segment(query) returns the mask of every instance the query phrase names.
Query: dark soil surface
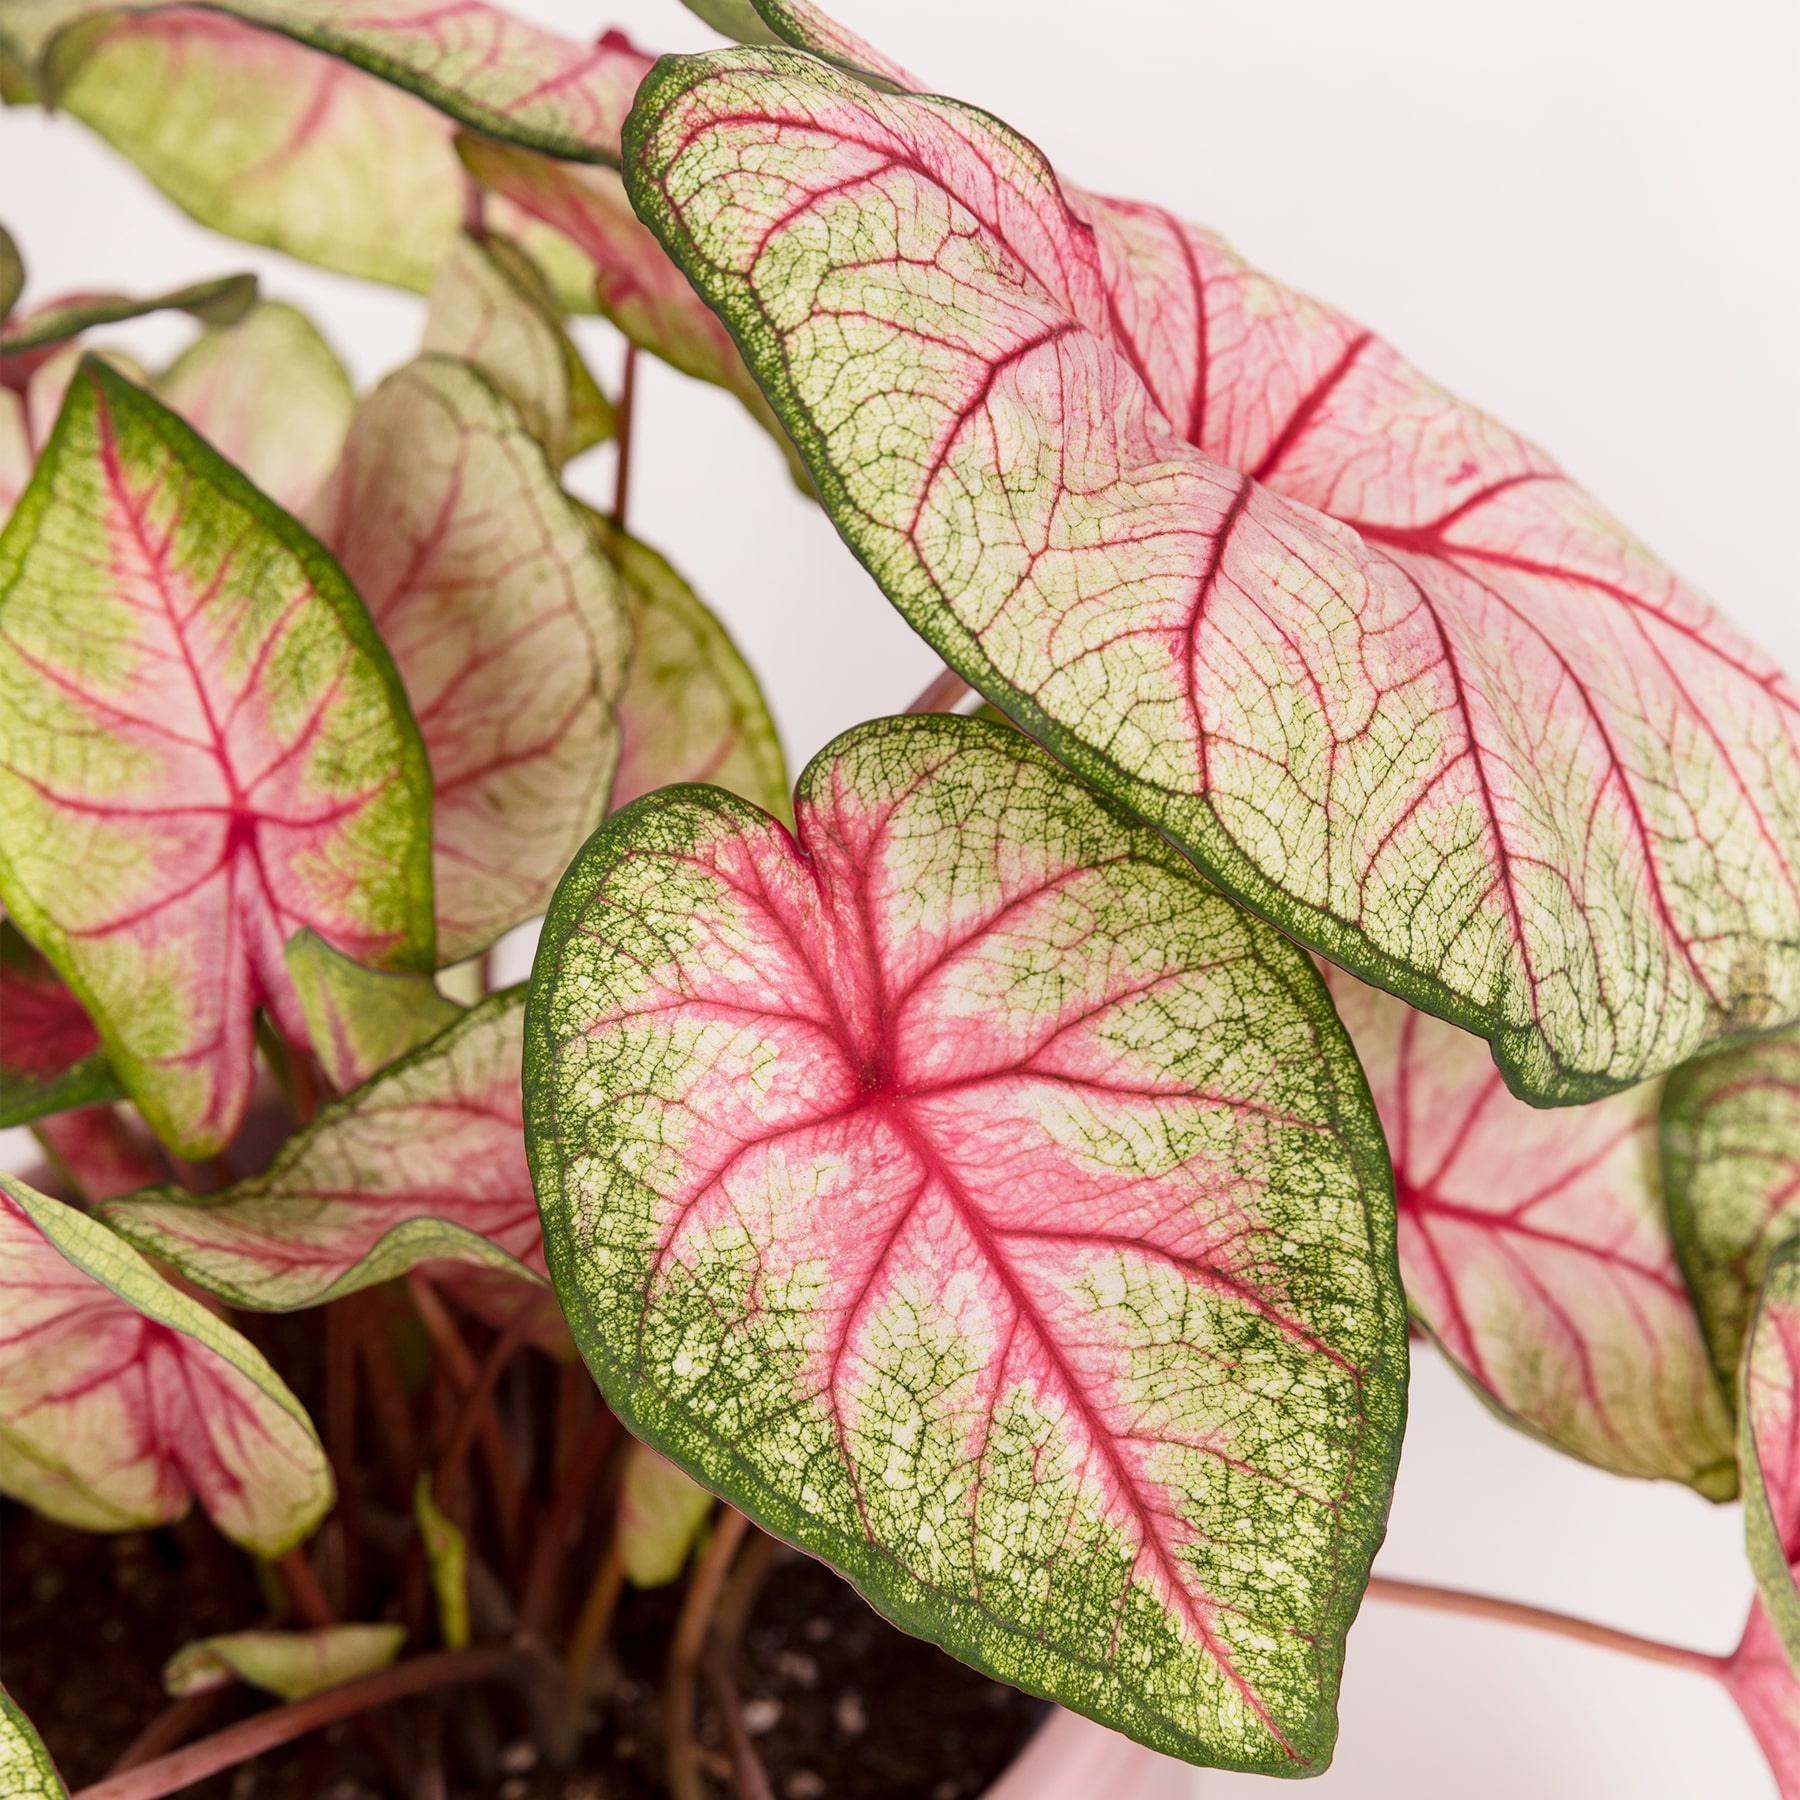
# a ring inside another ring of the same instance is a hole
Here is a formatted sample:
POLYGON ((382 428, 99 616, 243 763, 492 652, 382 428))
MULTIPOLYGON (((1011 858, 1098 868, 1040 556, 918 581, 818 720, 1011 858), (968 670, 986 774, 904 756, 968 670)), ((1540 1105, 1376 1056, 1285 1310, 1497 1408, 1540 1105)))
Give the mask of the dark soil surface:
MULTIPOLYGON (((817 1563, 792 1556, 773 1567, 749 1623, 734 1674, 745 1720, 778 1800, 972 1800, 1004 1770, 1042 1715, 1043 1704, 982 1676, 879 1619, 847 1584, 817 1563)), ((95 1780, 168 1704, 158 1679, 164 1659, 190 1638, 263 1622, 268 1608, 250 1566, 196 1514, 172 1530, 107 1537, 68 1531, 7 1502, 0 1517, 0 1678, 37 1725, 72 1790, 95 1780)), ((509 1695, 461 1688, 438 1702, 448 1800, 629 1800, 662 1795, 661 1676, 680 1588, 626 1594, 593 1699, 592 1722, 572 1769, 552 1771, 540 1765, 509 1695)), ((341 1724, 185 1791, 199 1800, 369 1800, 395 1793, 367 1731, 341 1724)), ((714 1795, 732 1795, 719 1720, 703 1700, 698 1731, 714 1795)), ((267 1703, 237 1688, 218 1695, 196 1733, 213 1731, 267 1703)), ((426 1719, 426 1702, 386 1711, 381 1729, 405 1749, 426 1719)))

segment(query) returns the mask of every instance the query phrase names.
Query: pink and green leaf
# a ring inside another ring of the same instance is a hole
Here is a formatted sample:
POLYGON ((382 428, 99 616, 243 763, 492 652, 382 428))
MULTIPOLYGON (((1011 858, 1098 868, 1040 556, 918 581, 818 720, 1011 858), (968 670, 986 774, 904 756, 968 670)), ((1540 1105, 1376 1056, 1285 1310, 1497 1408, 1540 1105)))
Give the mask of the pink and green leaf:
POLYGON ((1722 1381, 1734 1387, 1758 1289, 1771 1251, 1800 1227, 1800 1031, 1791 1030, 1752 1040, 1691 1062, 1670 1076, 1663 1108, 1662 1143, 1670 1214, 1676 1245, 1722 1381))
POLYGON ((332 1086, 342 1094, 360 1086, 383 1068, 432 1039, 461 1016, 464 1009, 442 995, 428 975, 371 969, 344 956, 313 931, 304 928, 284 946, 284 958, 306 1023, 311 1044, 332 1086))
POLYGON ((1754 1603, 1743 1637, 1727 1665, 1722 1680, 1756 1738, 1783 1800, 1800 1800, 1800 1687, 1788 1654, 1761 1601, 1754 1603))
POLYGON ((951 101, 881 93, 814 58, 767 48, 664 60, 645 83, 626 135, 626 180, 634 206, 724 320, 791 434, 834 521, 901 611, 953 666, 1064 760, 1162 829, 1226 888, 1338 963, 1493 1041, 1515 1091, 1544 1103, 1593 1099, 1667 1069, 1721 1035, 1800 1015, 1800 702, 1784 676, 1531 446, 1435 386, 1359 327, 1248 269, 1214 240, 1152 209, 1068 191, 1036 150, 988 115, 951 101))
POLYGON ((0 1795, 6 1800, 68 1800, 68 1791, 29 1718, 0 1686, 0 1795))
POLYGON ((1326 981, 1367 1076, 1393 1161, 1398 1210, 1400 1268, 1411 1307, 1463 1376, 1502 1416, 1567 1451, 1619 1474, 1684 1480, 1712 1498, 1731 1498, 1737 1475, 1732 1422, 1677 1260, 1661 1191, 1657 1127, 1662 1084, 1653 1082, 1580 1108, 1537 1110, 1511 1096, 1483 1041, 1328 967, 1326 981))
POLYGON ((303 925, 374 966, 431 967, 430 772, 397 675, 356 594, 321 547, 160 404, 91 358, 82 364, 33 479, 0 540, 0 898, 88 1009, 120 1080, 160 1138, 190 1159, 214 1155, 233 1135, 250 1093, 255 1009, 266 1006, 293 1044, 308 1041, 281 947, 303 925))
POLYGON ((162 1675, 164 1690, 176 1699, 209 1692, 239 1681, 290 1702, 390 1667, 406 1641, 407 1628, 400 1624, 344 1623, 302 1631, 252 1629, 194 1640, 182 1646, 165 1664, 162 1675))
POLYGON ((75 1197, 91 1205, 167 1181, 169 1167, 141 1122, 115 1105, 99 1105, 55 1113, 36 1120, 32 1130, 53 1169, 75 1197))
POLYGON ((264 1557, 276 1557, 309 1534, 332 1503, 330 1467, 305 1411, 258 1351, 199 1302, 165 1282, 141 1255, 99 1222, 0 1174, 0 1489, 53 1518, 88 1530, 132 1529, 174 1521, 196 1497, 225 1536, 264 1557))
POLYGON ((1800 1237, 1789 1236, 1769 1259, 1745 1348, 1741 1377, 1739 1427, 1746 1546, 1768 1620, 1786 1647, 1795 1668, 1800 1671, 1800 1592, 1795 1587, 1800 1568, 1800 1237))
POLYGON ((256 302, 258 282, 252 273, 213 279, 149 298, 112 294, 76 294, 58 298, 0 326, 0 357, 21 360, 96 327, 130 320, 163 310, 185 311, 206 324, 227 325, 242 319, 256 302))
POLYGON ((566 864, 603 815, 619 750, 615 705, 625 681, 631 638, 622 585, 514 407, 472 368, 446 358, 426 355, 385 381, 358 411, 341 463, 308 515, 361 593, 400 671, 430 759, 435 796, 433 835, 438 951, 444 964, 472 957, 513 926, 542 912, 566 864))
POLYGON ((281 303, 261 303, 237 322, 207 330, 154 382, 154 392, 283 509, 298 513, 312 498, 338 461, 356 403, 349 378, 326 342, 302 312, 281 303))
POLYGON ((717 788, 666 788, 613 816, 582 852, 559 891, 540 944, 527 1015, 526 1125, 554 1280, 575 1337, 611 1404, 636 1434, 773 1531, 843 1570, 881 1611, 967 1660, 1186 1759, 1299 1774, 1329 1757, 1343 1641, 1384 1524, 1403 1420, 1406 1356, 1388 1166, 1368 1093, 1315 970, 1292 945, 1207 885, 1169 846, 1012 732, 967 719, 917 717, 859 726, 813 760, 796 791, 797 834, 717 788))
POLYGON ((47 1114, 110 1102, 122 1096, 90 1017, 56 972, 7 919, 0 923, 0 1127, 16 1126, 47 1114))
POLYGON ((610 169, 562 162, 511 145, 463 135, 456 142, 466 167, 482 184, 573 245, 590 264, 598 309, 631 341, 691 377, 723 387, 735 395, 795 462, 791 443, 728 332, 635 214, 620 178, 610 169))
POLYGON ((28 414, 24 396, 0 384, 0 528, 4 525, 29 481, 35 461, 35 453, 28 424, 28 414))
POLYGON ((665 1585, 678 1578, 711 1511, 714 1498, 681 1469, 644 1443, 632 1442, 620 1482, 614 1537, 625 1577, 639 1589, 665 1585))
POLYGON ((520 1083, 524 991, 517 989, 494 995, 362 1087, 322 1108, 313 1125, 285 1143, 267 1172, 200 1198, 169 1187, 103 1207, 99 1213, 122 1237, 238 1307, 281 1312, 319 1305, 431 1262, 461 1262, 509 1275, 512 1288, 543 1280, 540 1228, 522 1138, 520 1083))
POLYGON ((466 361, 514 405, 554 468, 613 434, 613 411, 564 329, 557 304, 542 274, 524 251, 498 235, 480 239, 460 233, 433 286, 422 349, 466 361))
POLYGON ((665 559, 598 514, 589 513, 589 524, 623 579, 632 621, 634 646, 629 678, 617 709, 622 743, 610 804, 615 809, 661 786, 704 781, 726 789, 786 822, 791 819, 786 768, 777 730, 755 677, 722 626, 665 559))

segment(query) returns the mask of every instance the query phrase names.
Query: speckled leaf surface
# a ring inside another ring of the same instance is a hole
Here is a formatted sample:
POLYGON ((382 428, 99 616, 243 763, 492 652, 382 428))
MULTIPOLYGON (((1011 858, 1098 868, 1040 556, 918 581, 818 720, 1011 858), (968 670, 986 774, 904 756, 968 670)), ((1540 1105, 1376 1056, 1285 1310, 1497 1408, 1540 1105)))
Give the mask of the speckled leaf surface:
POLYGON ((304 929, 284 946, 284 958, 306 1021, 311 1044, 334 1088, 343 1093, 361 1085, 382 1068, 431 1039, 461 1016, 463 1008, 442 995, 428 975, 370 969, 343 956, 312 931, 304 929))
POLYGON ((634 213, 619 176, 610 169, 561 162, 511 145, 462 135, 457 146, 467 168, 488 188, 567 240, 591 263, 595 298, 600 311, 634 343, 692 377, 723 387, 735 395, 793 459, 791 443, 726 329, 634 213))
POLYGON ((564 867, 603 814, 619 749, 614 706, 625 681, 631 636, 621 584, 513 406, 467 364, 427 355, 391 377, 360 407, 341 463, 308 515, 359 589, 401 673, 430 759, 435 796, 433 834, 438 953, 447 965, 482 951, 508 928, 542 911, 564 867))
POLYGON ((1800 1565, 1800 1238, 1789 1237, 1770 1258, 1746 1344, 1741 1373, 1739 1425, 1746 1544, 1764 1609, 1796 1668, 1800 1668, 1800 1591, 1796 1591, 1796 1572, 1800 1565))
POLYGON ((1202 882, 1175 852, 1009 730, 943 717, 876 721, 840 738, 809 765, 797 791, 798 836, 720 789, 669 788, 614 816, 587 846, 557 894, 534 967, 525 1059, 528 1133, 554 1282, 595 1378, 633 1431, 761 1522, 847 1573, 882 1611, 965 1659, 1187 1759, 1297 1774, 1329 1756, 1343 1638, 1383 1528, 1404 1411, 1405 1348, 1388 1169, 1367 1091, 1314 970, 1295 948, 1202 882))
POLYGON ((4 1688, 0 1686, 0 1800, 68 1800, 68 1791, 34 1727, 4 1688))
POLYGON ((1248 269, 1215 240, 1154 210, 1066 191, 1034 148, 987 115, 952 101, 885 94, 798 52, 745 49, 664 61, 642 89, 625 141, 632 203, 730 327, 793 437, 835 522, 902 612, 959 671, 1061 757, 1168 833, 1226 887, 1333 960, 1493 1040, 1515 1090, 1544 1102, 1587 1100, 1669 1068, 1723 1032, 1779 1023, 1800 1013, 1800 711, 1788 680, 1530 445, 1438 388, 1362 329, 1248 269))
POLYGON ((16 1126, 47 1114, 118 1099, 122 1092, 106 1060, 97 1031, 82 1006, 54 970, 8 920, 0 919, 0 1127, 16 1126))
POLYGON ((198 430, 228 460, 284 509, 296 513, 310 501, 338 460, 356 403, 349 378, 333 352, 304 314, 282 303, 261 303, 235 324, 208 329, 153 384, 157 396, 198 430))
POLYGON ((1723 1680, 1760 1746, 1783 1800, 1800 1800, 1800 1686, 1783 1645, 1760 1601, 1754 1604, 1743 1637, 1728 1664, 1723 1680))
POLYGON ((562 326, 555 302, 542 274, 519 247, 499 237, 478 238, 460 233, 433 286, 421 348, 469 363, 515 406, 555 468, 613 433, 613 412, 562 326))
POLYGON ((1730 1498, 1737 1485, 1732 1422, 1676 1258, 1661 1189, 1658 1141, 1660 1081, 1578 1108, 1534 1109, 1509 1094, 1485 1042, 1328 967, 1327 983, 1364 1068, 1384 1127, 1395 1174, 1401 1271, 1410 1305, 1460 1372, 1502 1415, 1562 1448, 1615 1473, 1682 1480, 1714 1498, 1730 1498))
POLYGON ((166 1283, 137 1252, 102 1224, 0 1174, 0 1489, 58 1520, 86 1529, 123 1530, 170 1522, 196 1497, 225 1536, 264 1557, 277 1556, 309 1534, 332 1502, 333 1486, 324 1452, 303 1409, 258 1351, 205 1307, 166 1283))
POLYGON ((1722 1380, 1735 1386, 1742 1346, 1770 1250, 1800 1227, 1800 1031, 1789 1030, 1751 1041, 1691 1062, 1669 1077, 1663 1109, 1662 1142, 1670 1211, 1677 1247, 1722 1380))
POLYGON ((530 1282, 543 1272, 538 1216, 523 1147, 519 1082, 524 992, 518 988, 490 997, 428 1043, 350 1094, 323 1107, 313 1125, 285 1143, 268 1171, 204 1198, 168 1189, 103 1207, 101 1216, 126 1239, 237 1306, 278 1312, 312 1306, 388 1279, 426 1260, 469 1262, 530 1282))
POLYGON ((0 541, 0 896, 21 927, 64 975, 98 1026, 116 1074, 163 1141, 191 1159, 213 1155, 232 1136, 249 1096, 254 1009, 266 1005, 291 1041, 306 1044, 306 1028, 282 959, 282 944, 306 924, 357 959, 383 966, 431 966, 430 775, 399 681, 358 597, 319 546, 159 404, 93 360, 83 363, 35 475, 0 541))
POLYGON ((589 524, 624 580, 634 644, 629 678, 618 708, 622 745, 610 803, 615 809, 659 787, 682 782, 705 782, 727 789, 777 817, 792 820, 786 768, 776 727, 755 677, 718 620, 663 557, 598 514, 589 513, 589 524))
POLYGON ((243 274, 209 280, 156 296, 144 298, 115 294, 72 294, 47 303, 0 326, 0 354, 12 359, 42 350, 98 326, 126 321, 164 310, 185 311, 209 323, 227 324, 243 317, 256 300, 257 277, 243 274))

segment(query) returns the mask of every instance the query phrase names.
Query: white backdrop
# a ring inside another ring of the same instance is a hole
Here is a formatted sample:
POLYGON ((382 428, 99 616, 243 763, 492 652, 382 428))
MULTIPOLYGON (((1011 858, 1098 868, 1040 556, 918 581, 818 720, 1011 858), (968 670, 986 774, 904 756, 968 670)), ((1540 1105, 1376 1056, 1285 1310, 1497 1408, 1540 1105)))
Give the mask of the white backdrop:
MULTIPOLYGON (((1774 0, 1513 0, 1504 8, 1458 0, 1113 0, 1104 10, 1061 0, 839 0, 839 15, 944 90, 981 103, 1030 135, 1084 185, 1167 202, 1224 231, 1258 264, 1356 313, 1432 372, 1537 439, 1791 668, 1800 669, 1792 526, 1800 483, 1800 106, 1800 11, 1774 0)), ((1703 1680, 1515 1630, 1371 1605, 1351 1638, 1339 1760, 1314 1791, 1333 1800, 1695 1800, 1763 1800, 1775 1790, 1726 1697, 1703 1680)), ((1606 1478, 1498 1426, 1434 1356, 1422 1353, 1384 1571, 1532 1600, 1712 1650, 1730 1647, 1749 1602, 1737 1508, 1713 1508, 1681 1489, 1606 1478)), ((729 399, 650 365, 643 370, 631 517, 722 613, 764 678, 795 766, 843 726, 903 706, 936 667, 785 475, 776 453, 729 399)), ((410 355, 421 314, 416 300, 303 268, 201 232, 74 123, 0 113, 0 212, 27 254, 31 298, 82 286, 149 290, 242 266, 313 313, 363 383, 410 355)), ((713 40, 671 0, 516 0, 519 9, 573 34, 618 22, 648 48, 687 49, 713 40)), ((118 334, 141 351, 171 351, 184 328, 159 320, 118 334)), ((609 449, 577 464, 573 484, 597 499, 610 491, 609 449)), ((1194 1776, 1196 1797, 1249 1794, 1250 1777, 1194 1776)), ((616 367, 617 338, 598 324, 581 333, 599 368, 616 367)))

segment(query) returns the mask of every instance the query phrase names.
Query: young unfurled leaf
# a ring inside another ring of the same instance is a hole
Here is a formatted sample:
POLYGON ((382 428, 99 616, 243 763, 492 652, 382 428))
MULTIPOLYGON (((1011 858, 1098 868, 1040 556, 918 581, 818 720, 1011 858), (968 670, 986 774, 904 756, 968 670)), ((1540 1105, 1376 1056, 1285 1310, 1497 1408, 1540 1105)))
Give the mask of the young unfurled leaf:
POLYGON ((527 1129, 557 1293, 608 1401, 637 1434, 774 1531, 838 1566, 880 1609, 967 1660, 1186 1758, 1299 1774, 1329 1756, 1343 1641, 1384 1523, 1404 1409, 1405 1349, 1389 1173, 1366 1089, 1314 969, 1287 941, 1213 890, 1162 840, 1059 769, 1018 734, 966 719, 917 717, 860 726, 815 758, 797 788, 798 836, 719 789, 669 788, 613 815, 561 885, 538 951, 528 1018, 527 1129))
POLYGON ((146 299, 112 294, 76 294, 52 301, 0 326, 0 353, 10 358, 40 351, 98 326, 125 321, 163 310, 182 310, 211 325, 228 325, 244 317, 255 302, 258 284, 255 275, 242 274, 207 281, 146 299))
POLYGON ((893 92, 919 92, 928 85, 852 31, 848 30, 807 0, 744 0, 745 7, 756 15, 765 35, 738 37, 739 43, 773 42, 784 43, 806 51, 866 80, 871 78, 893 92))
POLYGON ((719 34, 739 43, 752 44, 771 44, 782 42, 758 15, 750 0, 682 0, 683 5, 719 34))
POLYGON ((356 404, 349 378, 327 344, 303 313, 281 303, 262 303, 236 323, 207 330, 154 384, 156 395, 189 422, 226 458, 283 508, 298 512, 313 496, 336 464, 356 404))
POLYGON ((1800 1568, 1800 1237, 1789 1237, 1770 1258, 1746 1344, 1741 1376, 1739 1434, 1747 1550, 1767 1615, 1796 1668, 1800 1670, 1800 1594, 1795 1587, 1800 1568))
POLYGON ((25 280, 25 268, 15 241, 4 226, 0 226, 0 325, 4 324, 10 316, 23 289, 25 280))
POLYGON ((196 1496, 225 1536, 266 1558, 280 1555, 311 1532, 332 1502, 332 1480, 324 1452, 303 1409, 258 1351, 199 1303, 171 1286, 106 1226, 0 1173, 0 1489, 60 1521, 86 1529, 121 1530, 166 1523, 181 1516, 196 1496))
POLYGON ((510 927, 542 911, 564 867, 604 812, 619 747, 614 707, 625 680, 631 638, 621 584, 513 406, 467 365, 427 355, 389 378, 359 409, 342 461, 309 515, 362 594, 405 683, 430 759, 435 795, 433 834, 439 955, 446 964, 475 955, 510 927))
POLYGON ((8 920, 0 919, 0 1108, 0 1127, 15 1126, 44 1115, 116 1100, 122 1095, 90 1018, 65 983, 8 920))
POLYGON ((662 557, 598 514, 588 513, 591 528, 623 578, 633 626, 634 647, 628 682, 617 707, 622 744, 610 802, 615 809, 658 787, 684 782, 707 782, 727 789, 781 819, 791 820, 786 770, 778 735, 758 683, 720 623, 662 557))
POLYGON ((478 239, 464 232, 459 236, 433 287, 422 348, 468 362, 513 404, 555 468, 613 433, 613 411, 561 324, 557 306, 543 277, 523 251, 499 236, 478 239))
POLYGON ((691 377, 724 387, 736 396, 782 447, 800 478, 805 479, 786 433, 725 328, 635 214, 618 175, 610 169, 561 162, 514 146, 464 135, 456 141, 464 163, 476 178, 529 216, 563 236, 590 261, 598 308, 634 343, 691 377))
POLYGON ((438 1609, 440 1636, 445 1647, 452 1650, 466 1648, 470 1635, 466 1538, 452 1520, 438 1507, 432 1495, 432 1475, 427 1471, 421 1471, 414 1486, 414 1512, 438 1609))
POLYGON ((91 1205, 167 1181, 169 1169, 143 1125, 111 1104, 63 1111, 38 1119, 32 1129, 56 1173, 69 1184, 75 1196, 91 1205))
POLYGON ((166 1663, 161 1677, 167 1694, 179 1698, 211 1691, 238 1680, 291 1702, 391 1666, 406 1640, 407 1628, 400 1624, 345 1623, 302 1631, 253 1629, 199 1639, 183 1645, 166 1663))
POLYGON ((6 1800, 69 1800, 67 1789, 31 1723, 4 1688, 0 1686, 0 1795, 6 1800))
POLYGON ((1722 1380, 1730 1386, 1737 1380, 1741 1350, 1769 1252, 1800 1226, 1800 1031, 1790 1030, 1735 1046, 1685 1065, 1669 1078, 1663 1109, 1662 1140, 1670 1215, 1678 1250, 1722 1380))
POLYGON ((671 1462, 643 1443, 632 1443, 619 1489, 616 1535, 621 1565, 627 1579, 640 1589, 664 1585, 677 1579, 711 1510, 714 1497, 671 1462))
POLYGON ((342 1094, 361 1085, 382 1068, 430 1040, 459 1017, 464 1009, 442 996, 428 975, 372 970, 342 955, 315 933, 304 929, 284 946, 284 958, 305 1018, 311 1044, 334 1088, 342 1094))
POLYGON ((1727 1666, 1722 1679, 1756 1738, 1783 1800, 1800 1800, 1800 1688, 1787 1652, 1760 1601, 1754 1604, 1742 1639, 1727 1666))
POLYGON ((305 1046, 306 1028, 282 959, 282 944, 306 924, 361 961, 392 967, 431 967, 430 772, 398 678, 356 595, 321 548, 161 405, 92 359, 83 363, 35 475, 0 540, 0 898, 88 1008, 119 1078, 159 1136, 188 1158, 212 1156, 234 1133, 252 1085, 254 1009, 267 1005, 290 1041, 305 1046))
POLYGON ((1617 1473, 1682 1479, 1715 1499, 1735 1492, 1736 1462, 1731 1421, 1677 1262, 1661 1191, 1657 1137, 1661 1084, 1653 1082, 1581 1108, 1538 1110, 1511 1096, 1482 1041, 1331 968, 1326 979, 1369 1081, 1392 1157, 1398 1206, 1400 1266, 1410 1304, 1459 1371, 1503 1416, 1578 1456, 1617 1473))
POLYGON ((881 94, 809 56, 748 48, 662 62, 644 85, 626 137, 632 204, 730 327, 793 437, 835 522, 905 615, 959 671, 1066 761, 1166 832, 1229 889, 1333 960, 1492 1040, 1515 1090, 1544 1102, 1596 1098, 1672 1066, 1718 1035, 1800 1014, 1800 707, 1786 679, 1529 445, 1428 382, 1363 330, 1247 269, 1213 240, 1154 212, 1068 192, 1034 148, 987 115, 950 101, 881 94))
POLYGON ((521 1135, 520 1064, 524 993, 516 988, 489 998, 429 1042, 352 1093, 323 1107, 312 1126, 286 1142, 268 1171, 209 1196, 195 1197, 170 1188, 103 1207, 100 1215, 125 1238, 235 1305, 278 1312, 316 1305, 401 1274, 422 1261, 449 1260, 499 1269, 529 1283, 543 1270, 538 1221, 521 1135))

